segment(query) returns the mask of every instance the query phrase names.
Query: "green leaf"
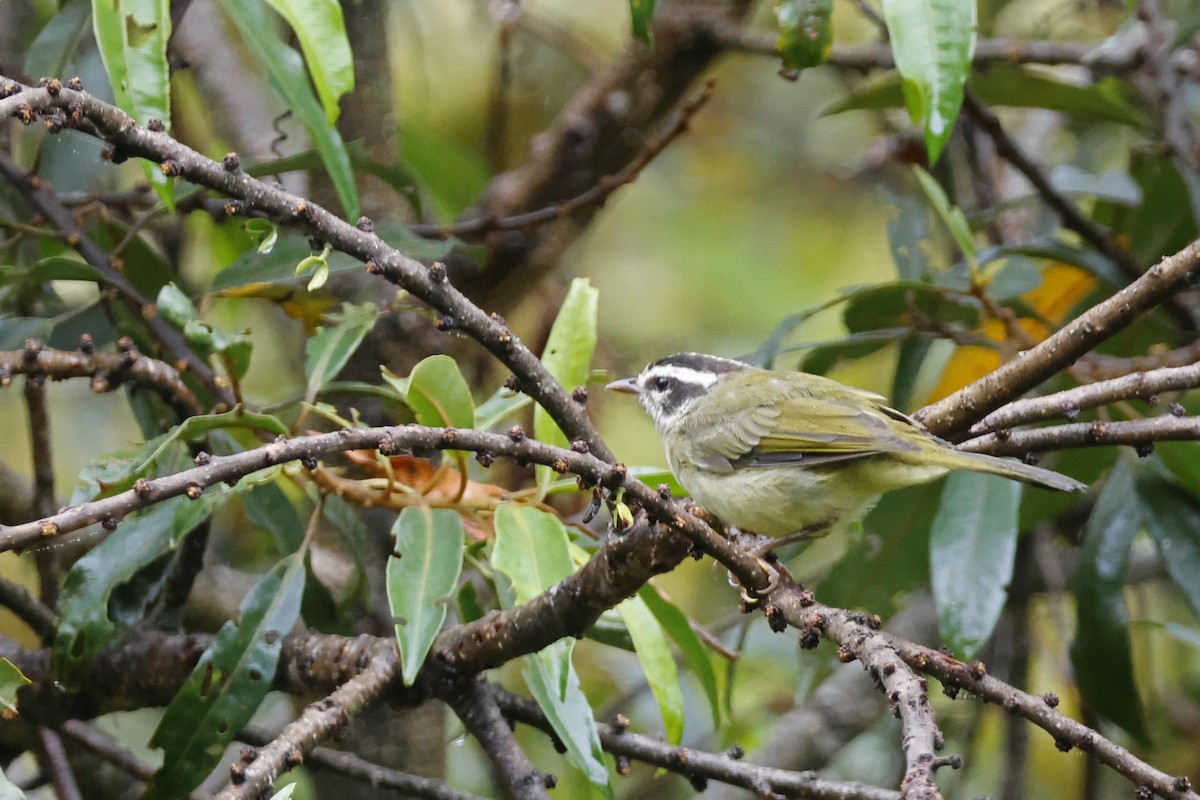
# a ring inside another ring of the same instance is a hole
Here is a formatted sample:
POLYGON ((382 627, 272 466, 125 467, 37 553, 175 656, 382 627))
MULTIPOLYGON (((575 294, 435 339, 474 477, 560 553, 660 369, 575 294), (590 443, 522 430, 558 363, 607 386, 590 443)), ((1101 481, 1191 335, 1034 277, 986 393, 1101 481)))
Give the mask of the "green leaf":
POLYGON ((963 88, 969 72, 975 44, 976 3, 959 0, 883 0, 883 11, 897 67, 903 81, 902 88, 912 121, 922 126, 931 164, 936 163, 943 147, 950 136, 963 99, 963 88))
POLYGON ((641 596, 633 596, 617 605, 616 610, 627 628, 647 681, 656 700, 663 720, 667 743, 676 745, 681 742, 684 723, 684 703, 677 670, 662 627, 641 596))
POLYGON ((638 595, 666 632, 680 649, 686 662, 701 685, 710 706, 714 727, 720 727, 721 701, 716 675, 709 652, 695 631, 686 615, 672 602, 662 595, 653 584, 646 584, 639 591, 638 595))
POLYGON ((965 257, 973 264, 977 259, 977 250, 973 234, 963 212, 952 204, 940 185, 928 172, 918 166, 913 166, 913 172, 930 205, 946 227, 965 257))
MULTIPOLYGON (((1049 76, 1020 67, 996 64, 971 76, 970 87, 989 105, 1001 106, 1052 109, 1086 121, 1105 121, 1140 127, 1146 127, 1146 117, 1130 101, 1128 84, 1116 78, 1107 78, 1086 86, 1061 82, 1049 76)), ((823 111, 824 116, 852 110, 875 110, 902 107, 905 103, 901 79, 892 73, 881 78, 869 81, 823 111)))
POLYGON ((425 127, 412 120, 405 120, 401 132, 401 155, 403 162, 418 178, 422 187, 431 195, 438 220, 449 222, 478 200, 480 193, 491 177, 486 164, 477 152, 454 142, 448 137, 425 127))
POLYGON ((887 220, 887 233, 890 250, 899 278, 904 281, 919 282, 932 270, 930 251, 932 247, 929 215, 927 206, 911 193, 900 194, 885 187, 884 194, 888 204, 898 212, 887 220))
POLYGON ((335 0, 266 0, 285 19, 295 32, 329 124, 334 126, 339 115, 338 99, 353 90, 355 82, 352 56, 341 8, 335 0))
POLYGON ((27 800, 27 796, 19 787, 12 783, 4 772, 0 769, 0 800, 27 800))
POLYGON ((870 609, 886 618, 900 607, 906 594, 927 587, 930 564, 929 536, 942 488, 939 483, 908 487, 887 493, 862 523, 862 533, 851 533, 845 555, 836 563, 819 585, 822 600, 837 607, 858 607, 870 609))
POLYGON ((221 6, 234 22, 249 48, 269 77, 271 85, 309 132, 325 166, 347 219, 356 219, 361 211, 352 168, 345 144, 337 130, 330 124, 321 105, 313 94, 301 56, 279 38, 272 20, 262 4, 237 0, 221 0, 221 6))
POLYGON ((978 308, 937 287, 924 283, 899 281, 875 286, 855 293, 843 312, 843 320, 848 330, 853 333, 911 328, 914 316, 921 316, 948 325, 956 325, 969 329, 975 327, 979 320, 978 308))
POLYGON ((25 73, 32 76, 65 76, 71 59, 77 52, 80 39, 91 21, 89 0, 73 0, 63 4, 58 12, 45 25, 30 44, 24 68, 25 73))
POLYGON ((657 0, 629 0, 631 16, 632 32, 635 37, 648 44, 652 44, 652 35, 650 27, 657 0))
POLYGON ((1070 656, 1081 695, 1095 710, 1143 743, 1147 742, 1134 676, 1124 589, 1128 552, 1134 538, 1149 517, 1162 510, 1144 507, 1136 493, 1134 469, 1127 457, 1117 461, 1102 490, 1086 526, 1080 559, 1069 585, 1076 601, 1077 631, 1070 648, 1070 656))
POLYGON ((199 320, 199 311, 187 295, 173 283, 169 283, 161 288, 155 301, 155 305, 158 312, 163 318, 174 326, 182 329, 187 323, 199 320))
POLYGON ((334 324, 322 328, 306 342, 306 354, 305 373, 307 380, 305 399, 307 403, 312 403, 322 388, 335 378, 376 323, 381 311, 377 304, 368 302, 360 305, 346 303, 339 312, 328 314, 328 321, 334 324))
POLYGON ((1085 121, 1108 121, 1143 128, 1149 124, 1148 118, 1132 102, 1133 93, 1128 83, 1111 77, 1083 86, 1062 81, 1044 72, 1024 67, 997 64, 971 76, 970 85, 989 105, 1044 108, 1068 114, 1085 121))
POLYGON ((463 560, 465 534, 461 518, 455 510, 417 506, 403 509, 392 528, 396 546, 386 568, 387 594, 402 658, 402 674, 405 685, 412 685, 436 636, 444 623, 447 613, 447 604, 458 582, 463 560))
POLYGON ((1005 604, 1015 556, 1021 485, 1005 478, 971 472, 956 472, 947 478, 930 534, 930 565, 932 590, 938 613, 939 629, 943 642, 962 658, 973 659, 990 636, 1005 604))
POLYGON ((478 430, 486 431, 496 426, 531 403, 532 399, 529 395, 513 391, 501 386, 495 393, 475 409, 474 422, 473 427, 478 430))
POLYGON ((21 687, 33 683, 13 663, 6 658, 0 657, 0 718, 10 720, 18 715, 18 702, 17 693, 21 687))
POLYGON ((456 362, 449 356, 439 354, 425 358, 415 366, 407 378, 399 378, 384 367, 382 371, 384 380, 396 390, 404 403, 412 410, 418 424, 429 426, 445 426, 469 429, 475 422, 475 410, 469 387, 462 375, 456 362))
POLYGON ((299 553, 286 557, 260 579, 241 604, 241 621, 229 621, 220 629, 180 691, 166 709, 149 744, 164 750, 164 764, 152 779, 143 800, 171 800, 185 796, 201 782, 219 762, 227 745, 250 719, 269 690, 277 666, 283 641, 298 618, 305 581, 304 557, 299 553))
POLYGON ((1146 507, 1156 512, 1145 516, 1146 527, 1159 550, 1162 562, 1172 580, 1182 591, 1196 613, 1200 615, 1200 505, 1195 494, 1185 488, 1154 458, 1141 462, 1137 471, 1137 491, 1146 507))
POLYGON ((510 580, 513 592, 512 606, 526 602, 570 575, 574 569, 568 546, 569 541, 565 527, 556 516, 530 507, 502 504, 497 507, 494 518, 496 538, 491 559, 492 565, 510 580))
POLYGON ((26 340, 31 339, 44 342, 48 339, 52 332, 53 322, 49 319, 34 317, 5 317, 0 319, 0 350, 17 350, 22 349, 26 340))
MULTIPOLYGON (((152 120, 159 120, 170 130, 170 81, 167 46, 171 33, 170 3, 166 0, 92 0, 93 26, 101 57, 108 75, 116 104, 135 118, 139 124, 146 125, 152 120)), ((173 210, 173 186, 155 163, 143 161, 143 167, 148 180, 168 208, 173 210)))
MULTIPOLYGON (((569 392, 586 384, 597 339, 597 322, 598 290, 592 287, 586 278, 577 278, 572 281, 566 297, 552 326, 542 356, 542 363, 554 378, 569 392)), ((544 443, 560 447, 569 446, 566 437, 548 413, 539 404, 534 411, 534 438, 544 443)), ((538 465, 535 470, 540 491, 544 493, 555 475, 550 467, 538 465)))
MULTIPOLYGON (((174 550, 204 521, 221 498, 221 492, 214 492, 194 501, 181 497, 169 499, 123 521, 113 533, 73 565, 63 582, 59 604, 61 617, 51 657, 51 664, 56 680, 73 689, 80 686, 95 656, 127 631, 137 618, 137 614, 114 615, 111 610, 114 592, 132 583, 137 575, 174 550)), ((155 587, 152 583, 137 586, 139 597, 124 597, 122 603, 145 609, 155 598, 155 587)))
POLYGON ((827 62, 832 42, 832 29, 831 24, 832 0, 781 0, 775 7, 776 18, 780 31, 777 46, 786 66, 793 69, 802 69, 819 65, 827 62))
MULTIPOLYGON (((507 608, 526 602, 570 575, 573 570, 566 529, 557 517, 534 508, 503 504, 497 507, 494 519, 496 538, 490 563, 508 579, 508 585, 498 580, 498 588, 502 603, 507 608)), ((609 797, 611 792, 593 715, 570 660, 574 640, 561 640, 525 658, 528 668, 523 672, 531 692, 567 749, 570 759, 596 785, 603 788, 609 797)))
POLYGON ((303 542, 306 527, 295 507, 279 484, 277 480, 255 486, 241 497, 247 521, 262 528, 270 534, 280 554, 288 554, 297 551, 303 542))

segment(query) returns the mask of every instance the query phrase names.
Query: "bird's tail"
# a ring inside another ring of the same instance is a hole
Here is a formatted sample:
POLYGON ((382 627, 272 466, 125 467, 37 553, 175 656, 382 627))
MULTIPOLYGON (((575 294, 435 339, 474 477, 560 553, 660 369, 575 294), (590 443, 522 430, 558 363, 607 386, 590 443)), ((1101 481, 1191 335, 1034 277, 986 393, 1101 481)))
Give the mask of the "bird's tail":
POLYGON ((1001 458, 985 454, 954 450, 954 454, 959 461, 958 468, 1002 476, 1045 488, 1061 491, 1083 491, 1087 489, 1087 485, 1070 477, 1048 469, 1023 463, 1012 459, 1001 458))

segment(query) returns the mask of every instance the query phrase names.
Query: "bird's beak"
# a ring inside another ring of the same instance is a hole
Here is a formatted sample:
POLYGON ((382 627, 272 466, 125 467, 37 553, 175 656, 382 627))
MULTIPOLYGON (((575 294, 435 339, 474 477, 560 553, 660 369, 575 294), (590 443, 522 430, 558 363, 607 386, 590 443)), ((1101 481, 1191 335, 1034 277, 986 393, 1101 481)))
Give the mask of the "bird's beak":
POLYGON ((617 380, 607 384, 606 389, 622 393, 638 395, 640 391, 635 378, 631 377, 617 380))

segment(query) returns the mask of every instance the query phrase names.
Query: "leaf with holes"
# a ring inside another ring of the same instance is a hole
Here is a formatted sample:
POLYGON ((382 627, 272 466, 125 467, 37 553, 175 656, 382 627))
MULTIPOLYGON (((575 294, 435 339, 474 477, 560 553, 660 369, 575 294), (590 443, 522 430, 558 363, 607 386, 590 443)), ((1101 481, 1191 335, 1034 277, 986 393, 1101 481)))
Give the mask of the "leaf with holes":
POLYGON ((272 570, 264 575, 241 603, 241 622, 227 622, 219 631, 185 683, 165 711, 149 745, 164 750, 164 763, 151 781, 143 800, 170 800, 186 796, 216 767, 227 745, 250 719, 271 687, 284 639, 298 619, 305 581, 304 557, 298 553, 281 560, 272 570))
POLYGON ((445 621, 448 603, 460 576, 464 551, 464 529, 459 513, 449 509, 432 509, 426 506, 404 508, 391 529, 396 541, 392 556, 388 559, 386 571, 387 596, 401 653, 402 674, 405 685, 412 685, 436 636, 445 621))
POLYGON ((0 718, 8 720, 15 718, 18 713, 17 693, 22 686, 28 685, 33 682, 28 678, 8 659, 0 657, 0 718))
POLYGON ((154 571, 154 565, 176 549, 188 535, 207 519, 212 510, 223 498, 224 491, 213 491, 194 502, 182 497, 172 498, 122 522, 116 530, 72 566, 63 583, 59 604, 61 616, 51 656, 52 669, 57 681, 70 688, 81 686, 95 656, 128 630, 158 595, 156 581, 134 582, 137 575, 154 571), (111 614, 115 591, 123 587, 134 587, 121 598, 127 613, 111 614))
POLYGON ((774 7, 780 33, 777 42, 777 46, 786 67, 798 70, 820 65, 827 61, 832 43, 832 28, 831 24, 832 0, 783 0, 774 7))

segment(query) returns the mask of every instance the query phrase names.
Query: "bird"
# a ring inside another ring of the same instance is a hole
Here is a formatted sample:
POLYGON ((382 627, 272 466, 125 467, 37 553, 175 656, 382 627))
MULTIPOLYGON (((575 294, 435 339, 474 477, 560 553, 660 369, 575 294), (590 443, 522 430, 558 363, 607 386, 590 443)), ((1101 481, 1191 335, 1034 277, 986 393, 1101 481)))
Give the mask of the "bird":
POLYGON ((1083 491, 1087 485, 1054 471, 1013 460, 958 450, 909 416, 888 406, 885 397, 810 373, 763 369, 732 359, 688 351, 651 362, 638 375, 608 383, 607 389, 636 395, 654 423, 673 474, 695 502, 728 525, 777 539, 769 548, 818 535, 862 519, 887 491, 934 480, 955 469, 992 474, 1059 491, 1083 491))

